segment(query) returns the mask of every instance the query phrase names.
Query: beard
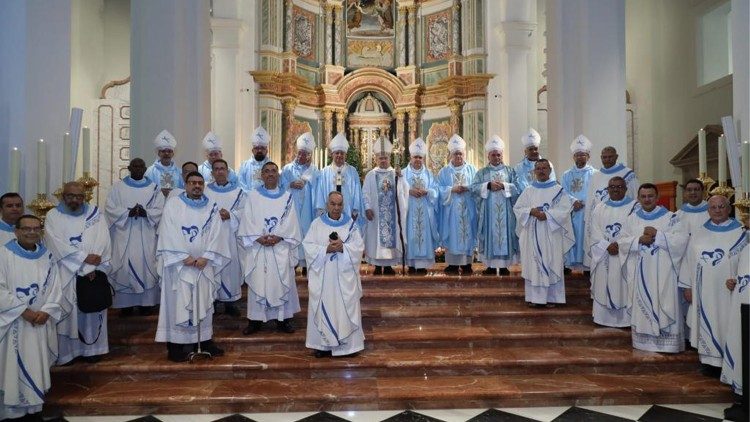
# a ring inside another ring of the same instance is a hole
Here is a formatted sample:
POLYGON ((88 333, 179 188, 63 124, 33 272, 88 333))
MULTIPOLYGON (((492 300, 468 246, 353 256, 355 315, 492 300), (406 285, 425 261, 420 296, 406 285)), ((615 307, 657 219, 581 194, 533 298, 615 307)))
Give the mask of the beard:
POLYGON ((266 158, 265 154, 261 153, 259 153, 254 155, 254 159, 257 161, 262 161, 266 158))

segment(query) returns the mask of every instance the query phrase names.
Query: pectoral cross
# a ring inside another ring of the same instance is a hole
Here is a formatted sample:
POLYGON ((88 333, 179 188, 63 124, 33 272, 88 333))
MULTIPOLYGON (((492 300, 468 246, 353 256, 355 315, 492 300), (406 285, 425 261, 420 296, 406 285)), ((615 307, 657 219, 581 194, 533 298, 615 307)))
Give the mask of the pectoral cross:
POLYGON ((343 178, 341 174, 341 170, 338 170, 335 181, 336 185, 336 191, 338 192, 342 192, 342 190, 343 178))

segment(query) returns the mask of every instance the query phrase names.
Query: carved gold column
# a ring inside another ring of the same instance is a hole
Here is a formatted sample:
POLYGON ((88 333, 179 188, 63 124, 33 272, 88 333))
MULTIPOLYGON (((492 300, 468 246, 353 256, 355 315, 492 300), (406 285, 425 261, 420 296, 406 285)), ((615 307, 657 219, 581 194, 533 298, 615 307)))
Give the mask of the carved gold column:
POLYGON ((294 159, 295 149, 295 139, 292 138, 294 134, 292 130, 294 121, 294 112, 299 102, 296 98, 286 98, 281 100, 282 104, 283 137, 284 141, 282 145, 282 156, 285 163, 290 162, 294 159))
POLYGON ((342 65, 342 56, 341 52, 342 48, 342 39, 343 17, 343 9, 340 4, 334 6, 335 20, 335 36, 334 45, 335 49, 334 58, 334 64, 338 65, 342 65))
POLYGON ((323 0, 325 13, 325 64, 333 64, 332 58, 333 56, 333 36, 332 32, 333 18, 333 6, 329 4, 324 0, 323 0))
POLYGON ((406 43, 407 45, 406 36, 406 27, 407 7, 399 7, 397 12, 398 14, 397 25, 398 47, 398 66, 402 67, 407 65, 406 60, 406 43))
POLYGON ((293 48, 293 9, 293 0, 287 0, 284 2, 285 6, 285 17, 286 35, 284 41, 284 52, 291 52, 293 48))
POLYGON ((397 111, 395 115, 396 121, 396 137, 403 145, 404 137, 405 123, 405 119, 406 113, 403 111, 397 111))
POLYGON ((323 109, 323 116, 324 120, 323 122, 324 130, 325 148, 328 148, 332 138, 333 126, 333 110, 327 107, 323 109))
POLYGON ((337 110, 336 113, 337 124, 336 129, 336 133, 342 133, 346 134, 345 125, 346 111, 344 110, 337 110))
POLYGON ((412 5, 408 7, 408 65, 416 65, 416 15, 417 5, 412 5))
POLYGON ((462 103, 457 100, 451 100, 447 103, 451 113, 450 122, 452 131, 456 134, 460 134, 461 126, 461 121, 462 103))
POLYGON ((402 145, 407 146, 417 138, 418 134, 419 109, 415 107, 408 109, 408 119, 409 135, 408 142, 403 143, 402 145))

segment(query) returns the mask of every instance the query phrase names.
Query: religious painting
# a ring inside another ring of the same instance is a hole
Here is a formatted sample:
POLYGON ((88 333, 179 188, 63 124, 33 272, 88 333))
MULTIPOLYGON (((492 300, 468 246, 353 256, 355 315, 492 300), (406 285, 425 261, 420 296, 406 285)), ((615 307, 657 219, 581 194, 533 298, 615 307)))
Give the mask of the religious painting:
POLYGON ((315 14, 295 6, 293 10, 293 51, 299 58, 316 61, 315 48, 315 14))
POLYGON ((351 39, 347 41, 347 64, 351 67, 394 67, 394 45, 392 40, 383 40, 351 39))
POLYGON ((346 13, 347 35, 357 36, 376 37, 393 36, 395 32, 394 29, 394 18, 395 12, 393 0, 347 0, 346 5, 346 13))
POLYGON ((445 121, 433 122, 429 127, 427 133, 426 142, 428 146, 428 155, 429 161, 428 165, 433 174, 437 174, 442 167, 446 165, 448 157, 448 142, 453 133, 450 123, 445 121))
POLYGON ((451 9, 427 16, 425 20, 425 35, 424 61, 429 63, 448 59, 452 53, 451 48, 451 9))

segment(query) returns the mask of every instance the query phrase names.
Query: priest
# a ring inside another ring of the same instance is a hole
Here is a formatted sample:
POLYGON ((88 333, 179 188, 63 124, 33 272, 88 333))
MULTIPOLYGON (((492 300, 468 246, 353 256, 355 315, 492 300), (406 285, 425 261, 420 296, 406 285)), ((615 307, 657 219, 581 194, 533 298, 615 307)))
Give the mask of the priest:
POLYGON ((688 249, 682 264, 683 273, 680 279, 680 287, 684 288, 684 297, 690 304, 687 316, 687 324, 690 328, 690 344, 697 349, 700 361, 704 366, 704 373, 718 378, 721 372, 724 356, 725 346, 730 336, 738 336, 739 332, 729 332, 729 321, 732 291, 727 288, 727 282, 735 281, 740 254, 749 252, 745 248, 748 241, 744 228, 738 221, 729 217, 731 206, 728 199, 721 195, 714 195, 708 201, 708 213, 710 218, 692 232, 688 249))
MULTIPOLYGON (((212 174, 212 166, 213 162, 219 159, 223 159, 222 143, 219 137, 210 130, 204 137, 202 141, 203 148, 207 159, 200 165, 198 170, 204 177, 207 186, 214 181, 212 174)), ((228 168, 228 180, 234 184, 238 184, 238 178, 236 173, 232 168, 228 168)))
POLYGON ((343 133, 339 133, 330 141, 329 146, 331 153, 332 162, 321 170, 316 186, 314 204, 316 215, 320 215, 326 210, 329 192, 334 191, 342 193, 344 199, 344 213, 355 221, 363 229, 365 223, 364 212, 364 205, 360 177, 356 168, 346 163, 346 156, 349 146, 347 139, 343 133))
POLYGON ((107 197, 105 208, 112 245, 112 274, 109 280, 114 289, 113 308, 120 309, 122 317, 132 315, 137 307, 140 314, 148 315, 160 299, 156 261, 157 228, 160 220, 165 199, 154 182, 144 176, 146 168, 144 160, 135 157, 128 165, 129 175, 114 184, 107 197))
POLYGON ((161 303, 156 334, 156 342, 167 342, 168 359, 174 362, 186 362, 191 352, 195 351, 200 340, 200 348, 215 357, 225 354, 212 340, 213 334, 212 318, 215 295, 219 285, 216 275, 230 260, 229 242, 222 231, 218 205, 210 201, 204 193, 204 178, 197 170, 186 177, 186 191, 169 200, 165 206, 159 228, 159 236, 157 246, 157 256, 162 283, 161 288, 161 303))
POLYGON ((152 165, 148 167, 145 177, 157 184, 162 190, 166 197, 172 188, 184 188, 184 184, 180 174, 180 170, 173 160, 174 152, 177 142, 174 136, 166 130, 162 130, 154 140, 154 142, 157 158, 152 165))
POLYGON ((445 249, 445 262, 448 264, 444 271, 447 274, 459 274, 459 270, 465 275, 472 275, 472 265, 476 243, 477 221, 477 211, 475 201, 470 188, 477 170, 473 165, 465 162, 466 143, 459 135, 455 134, 449 139, 448 146, 450 162, 440 170, 437 178, 440 195, 440 222, 441 244, 445 249))
POLYGON ((588 223, 585 219, 585 206, 589 183, 592 176, 596 171, 588 162, 590 157, 591 141, 583 135, 579 135, 573 141, 570 146, 575 165, 563 173, 561 184, 567 194, 571 196, 573 201, 572 220, 575 236, 575 244, 565 256, 565 267, 567 271, 575 269, 588 270, 588 263, 584 264, 585 248, 585 227, 588 223))
MULTIPOLYGON (((534 163, 541 158, 539 150, 541 142, 541 135, 534 129, 529 127, 529 131, 522 137, 522 143, 524 147, 524 159, 517 164, 514 169, 518 180, 516 186, 521 193, 533 181, 535 172, 534 167, 534 163)), ((556 176, 554 170, 554 166, 550 163, 551 169, 550 180, 556 180, 556 176)))
POLYGON ((438 188, 432 173, 425 167, 425 159, 427 155, 427 144, 420 138, 416 138, 409 147, 410 159, 409 163, 402 171, 403 180, 409 185, 409 200, 407 208, 406 237, 407 241, 406 262, 409 274, 426 275, 428 270, 435 265, 435 250, 439 244, 439 237, 437 219, 438 197, 438 188))
POLYGON ((539 158, 534 165, 535 180, 521 193, 514 207, 514 212, 517 220, 516 231, 519 239, 522 267, 521 275, 524 279, 526 301, 532 306, 541 307, 545 306, 552 307, 566 302, 564 283, 564 254, 574 245, 574 237, 570 214, 572 207, 572 201, 561 186, 550 177, 552 170, 548 160, 539 158))
POLYGON ((42 227, 41 220, 31 214, 18 217, 16 224, 16 237, 0 247, 0 373, 4 374, 0 382, 0 420, 20 418, 24 420, 41 420, 41 412, 45 396, 51 385, 50 368, 57 358, 56 325, 63 315, 60 280, 51 255, 41 243, 42 227))
MULTIPOLYGON (((739 255, 738 267, 734 279, 726 280, 726 286, 730 292, 730 304, 726 311, 727 315, 727 330, 729 334, 724 345, 722 369, 720 379, 722 383, 729 384, 734 392, 735 398, 733 406, 725 410, 725 419, 736 421, 747 420, 747 415, 742 406, 743 392, 743 380, 742 375, 743 371, 742 344, 742 336, 736 334, 742 332, 741 315, 741 305, 750 303, 750 250, 750 246, 746 245, 744 249, 739 255)), ((745 235, 747 240, 750 235, 747 231, 745 235)))
POLYGON ((15 224, 18 219, 24 212, 24 202, 21 196, 15 192, 9 192, 0 196, 0 245, 4 245, 10 240, 15 239, 15 224))
POLYGON ((262 166, 270 160, 268 156, 268 149, 271 139, 270 135, 262 126, 258 126, 253 133, 251 142, 252 146, 252 157, 242 163, 238 173, 238 178, 240 186, 245 192, 249 192, 262 185, 262 181, 260 177, 260 173, 262 166))
POLYGON ((262 185, 248 193, 246 204, 241 214, 240 225, 237 235, 242 246, 241 255, 244 281, 248 286, 248 305, 247 310, 248 326, 243 330, 243 334, 248 335, 258 332, 262 328, 262 324, 270 320, 276 320, 277 330, 286 333, 293 333, 292 319, 294 314, 301 311, 295 279, 295 269, 298 259, 297 248, 302 241, 299 224, 291 193, 279 186, 279 168, 274 162, 268 162, 261 169, 262 185))
POLYGON ((518 263, 518 255, 519 247, 516 232, 516 219, 513 208, 520 192, 516 186, 517 180, 515 170, 503 162, 505 144, 499 136, 495 135, 485 143, 485 151, 489 163, 476 174, 472 186, 472 190, 478 203, 478 246, 479 258, 486 266, 483 275, 509 275, 509 266, 518 263))
POLYGON ((365 213, 367 220, 365 228, 365 260, 376 268, 374 274, 395 275, 393 267, 401 262, 403 255, 406 235, 403 231, 406 227, 406 219, 408 207, 408 185, 390 164, 392 145, 384 136, 373 142, 372 148, 376 153, 377 166, 368 172, 365 178, 363 186, 363 194, 365 213))
POLYGON ((210 202, 215 202, 219 210, 219 215, 221 222, 222 238, 227 241, 230 254, 230 259, 226 266, 216 273, 216 278, 219 287, 215 299, 223 304, 223 313, 233 317, 239 317, 241 314, 237 304, 241 297, 242 275, 238 244, 236 236, 239 226, 246 195, 237 182, 230 179, 230 170, 226 161, 220 157, 212 161, 212 182, 208 184, 204 192, 210 202))
POLYGON ((621 274, 622 263, 619 252, 618 239, 621 235, 630 215, 635 209, 636 201, 626 195, 627 185, 624 179, 618 175, 609 180, 608 189, 608 199, 598 205, 592 214, 592 219, 589 223, 591 232, 591 277, 593 304, 593 319, 596 324, 612 327, 631 327, 630 310, 633 285, 621 274))
MULTIPOLYGON (((303 239, 309 229, 312 220, 316 217, 314 205, 314 191, 320 171, 312 161, 311 157, 316 145, 315 140, 311 132, 306 132, 298 137, 296 141, 297 154, 294 161, 284 166, 281 176, 281 186, 291 193, 300 226, 300 232, 303 239)), ((306 264, 303 248, 298 247, 298 266, 302 268, 302 275, 306 275, 306 264)))
POLYGON ((78 309, 76 286, 77 278, 94 279, 96 270, 108 275, 112 269, 110 259, 111 253, 110 238, 105 215, 97 207, 85 203, 84 187, 79 182, 67 182, 63 187, 62 201, 47 214, 45 225, 45 244, 52 254, 60 275, 65 315, 57 326, 59 354, 57 364, 65 364, 78 357, 83 357, 86 362, 97 362, 108 350, 107 310, 90 313, 84 313, 78 309))
POLYGON ((640 186, 638 192, 638 201, 641 207, 630 215, 622 233, 618 238, 618 248, 623 264, 622 271, 633 287, 631 319, 631 331, 633 347, 637 349, 656 352, 676 353, 684 350, 684 324, 679 305, 677 280, 688 237, 684 229, 679 223, 677 216, 657 204, 658 190, 654 184, 646 183, 640 186))
POLYGON ((344 198, 340 192, 332 191, 328 196, 327 211, 313 222, 303 243, 308 264, 308 286, 309 294, 306 339, 306 347, 314 350, 315 357, 352 355, 364 349, 364 336, 362 324, 360 301, 362 294, 360 274, 360 265, 364 248, 364 243, 357 224, 344 211, 344 198))

